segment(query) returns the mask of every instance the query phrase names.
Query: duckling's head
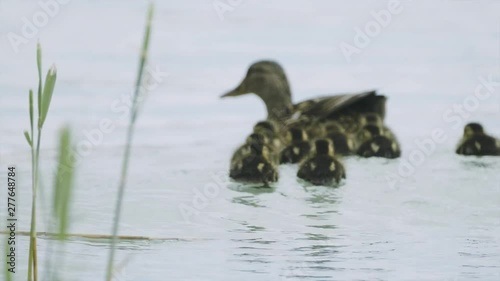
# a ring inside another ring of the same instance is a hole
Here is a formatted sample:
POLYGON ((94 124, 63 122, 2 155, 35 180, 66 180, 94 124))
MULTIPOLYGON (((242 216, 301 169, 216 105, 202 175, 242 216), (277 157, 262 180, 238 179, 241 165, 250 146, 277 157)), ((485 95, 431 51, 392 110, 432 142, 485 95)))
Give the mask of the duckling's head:
POLYGON ((484 134, 484 130, 482 126, 478 123, 470 123, 466 125, 464 129, 464 137, 467 138, 468 138, 475 134, 484 134))
POLYGON ((266 120, 267 121, 262 121, 257 123, 254 127, 253 129, 254 133, 259 133, 264 135, 270 138, 274 137, 276 133, 276 128, 274 124, 270 121, 266 120))
POLYGON ((269 154, 269 151, 267 145, 268 145, 270 141, 269 140, 265 135, 257 133, 254 133, 249 136, 248 136, 246 141, 247 145, 249 145, 250 149, 249 153, 251 153, 257 155, 261 155, 267 158, 269 154))
POLYGON ((333 132, 328 135, 328 140, 329 138, 332 142, 337 154, 346 155, 352 153, 354 149, 354 145, 353 140, 346 135, 346 134, 339 132, 333 132))
POLYGON ((326 155, 333 156, 334 154, 334 150, 333 143, 328 139, 319 139, 314 142, 314 149, 317 155, 326 155))
POLYGON ((381 117, 376 113, 366 113, 363 115, 364 123, 367 124, 374 125, 379 127, 383 125, 383 123, 381 117))
POLYGON ((267 145, 269 143, 269 139, 263 134, 259 133, 253 133, 247 137, 246 142, 246 143, 250 145, 257 144, 267 145))
POLYGON ((373 125, 366 125, 363 127, 362 134, 362 138, 366 140, 370 139, 374 137, 379 136, 381 135, 381 131, 380 127, 373 125))
POLYGON ((221 96, 224 97, 238 96, 253 93, 260 97, 266 105, 268 113, 268 119, 282 120, 287 118, 291 113, 293 106, 291 99, 291 93, 288 81, 285 73, 282 67, 277 62, 271 61, 258 61, 250 66, 244 79, 236 88, 221 96))
POLYGON ((330 121, 326 122, 324 126, 325 126, 325 130, 329 133, 344 133, 345 131, 345 129, 341 126, 339 122, 335 121, 330 121))
POLYGON ((306 132, 306 131, 301 128, 295 127, 291 128, 290 128, 287 133, 287 141, 288 143, 297 142, 306 141, 308 140, 308 136, 306 132))
POLYGON ((327 132, 325 126, 319 119, 312 116, 303 115, 296 119, 294 119, 288 120, 287 125, 290 128, 300 128, 304 130, 307 134, 309 138, 316 138, 323 137, 326 133, 327 132))

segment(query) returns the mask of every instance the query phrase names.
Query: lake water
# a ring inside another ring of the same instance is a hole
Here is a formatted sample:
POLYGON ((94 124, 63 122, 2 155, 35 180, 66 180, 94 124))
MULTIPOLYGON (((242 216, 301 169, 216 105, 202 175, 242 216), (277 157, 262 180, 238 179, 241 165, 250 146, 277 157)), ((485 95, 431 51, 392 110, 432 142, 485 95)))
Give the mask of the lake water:
MULTIPOLYGON (((466 158, 453 154, 464 123, 477 120, 492 134, 500 137, 500 1, 402 1, 397 14, 348 61, 342 52, 342 42, 353 45, 357 27, 363 31, 379 11, 387 9, 389 1, 310 1, 288 0, 231 1, 235 6, 219 17, 212 1, 157 1, 151 46, 150 67, 161 74, 144 105, 137 122, 120 234, 164 238, 160 241, 120 243, 116 261, 122 265, 117 280, 500 280, 500 157, 466 158), (226 179, 231 152, 243 141, 255 122, 266 117, 262 102, 254 96, 222 100, 218 96, 239 83, 251 62, 265 58, 272 58, 282 63, 292 83, 294 102, 321 95, 376 88, 388 97, 386 123, 399 136, 404 156, 396 160, 345 158, 348 180, 338 189, 302 186, 295 180, 296 166, 280 166, 280 181, 272 191, 240 189, 226 179), (485 93, 479 100, 474 92, 484 79, 498 81, 485 93), (466 102, 468 107, 463 116, 453 112, 454 106, 466 102), (418 143, 429 143, 436 131, 440 132, 442 141, 421 147, 418 143)), ((7 165, 18 166, 18 229, 28 231, 31 199, 30 154, 22 132, 29 127, 27 89, 37 87, 35 56, 36 38, 42 40, 44 69, 56 62, 59 79, 42 140, 42 195, 49 199, 56 156, 57 131, 65 124, 70 124, 80 145, 90 135, 99 140, 79 161, 72 212, 71 233, 110 234, 127 118, 112 105, 124 105, 133 87, 147 3, 143 1, 75 1, 59 6, 59 11, 15 52, 6 33, 22 34, 23 16, 30 20, 42 9, 35 1, 5 0, 0 3, 0 178, 4 187, 7 165), (109 119, 114 128, 100 137, 94 134, 103 119, 109 119)), ((63 262, 57 264, 64 280, 103 280, 109 244, 102 241, 74 238, 55 253, 63 262)), ((17 281, 25 279, 28 238, 19 236, 17 281)), ((39 231, 46 231, 50 207, 47 200, 40 200, 39 231)), ((39 253, 43 265, 51 239, 39 238, 39 253)), ((1 227, 5 226, 5 200, 0 201, 1 227)))

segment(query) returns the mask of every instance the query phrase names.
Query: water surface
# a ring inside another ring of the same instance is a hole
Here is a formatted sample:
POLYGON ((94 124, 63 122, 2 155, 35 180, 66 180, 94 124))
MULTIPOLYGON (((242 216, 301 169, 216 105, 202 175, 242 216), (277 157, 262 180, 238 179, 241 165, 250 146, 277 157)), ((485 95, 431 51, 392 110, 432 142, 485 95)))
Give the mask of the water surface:
MULTIPOLYGON (((478 120, 493 134, 500 136, 500 96, 498 87, 465 118, 459 118, 457 127, 442 115, 474 94, 481 77, 499 76, 499 1, 404 1, 404 9, 349 63, 338 48, 342 42, 353 43, 356 27, 363 28, 372 18, 371 12, 386 9, 387 1, 244 1, 220 20, 210 0, 172 3, 158 1, 151 50, 151 67, 170 74, 152 91, 141 112, 136 131, 120 233, 168 239, 161 241, 120 243, 117 260, 123 265, 116 280, 500 280, 500 159, 490 158, 465 158, 452 154, 464 123, 478 120), (296 166, 280 166, 280 181, 273 190, 243 190, 228 182, 226 174, 231 153, 243 140, 255 122, 266 117, 262 102, 253 96, 221 101, 218 96, 238 83, 252 61, 269 57, 282 62, 292 83, 295 102, 319 95, 376 88, 389 97, 387 123, 397 133, 403 148, 403 158, 395 160, 344 158, 349 180, 341 188, 304 187, 295 180, 296 166), (419 148, 417 144, 431 137, 435 128, 443 131, 446 140, 432 148, 417 167, 401 170, 419 148)), ((58 83, 42 141, 43 196, 48 198, 55 164, 57 130, 69 122, 78 140, 90 137, 105 117, 115 125, 78 163, 77 191, 74 197, 71 233, 110 234, 126 125, 124 113, 113 111, 111 106, 132 92, 146 8, 145 1, 116 1, 74 1, 66 5, 37 35, 44 46, 44 67, 57 62, 58 83)), ((29 230, 30 182, 30 155, 21 131, 28 128, 27 94, 29 87, 36 87, 35 38, 14 53, 5 35, 0 38, 0 161, 2 169, 14 163, 19 171, 19 229, 29 230)), ((109 244, 101 241, 74 238, 55 253, 65 261, 58 265, 65 280, 98 280, 103 277, 109 244)), ((22 30, 22 17, 30 17, 41 8, 33 1, 1 1, 0 29, 3 33, 22 30)), ((23 279, 27 257, 27 237, 19 237, 19 271, 15 280, 23 279)), ((42 200, 39 230, 46 230, 50 206, 42 200)), ((38 250, 43 261, 51 240, 41 237, 38 250)))

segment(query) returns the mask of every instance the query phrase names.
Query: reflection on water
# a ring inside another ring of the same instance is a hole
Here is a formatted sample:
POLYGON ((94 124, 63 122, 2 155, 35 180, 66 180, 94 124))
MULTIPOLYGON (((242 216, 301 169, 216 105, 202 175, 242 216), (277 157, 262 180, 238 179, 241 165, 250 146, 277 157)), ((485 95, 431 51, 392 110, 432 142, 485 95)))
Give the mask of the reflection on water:
MULTIPOLYGON (((120 234, 164 238, 151 241, 120 241, 117 260, 125 262, 119 281, 185 280, 189 281, 324 280, 500 280, 500 159, 492 157, 459 157, 452 150, 461 133, 444 122, 443 112, 472 94, 479 79, 497 70, 499 1, 406 1, 404 10, 349 63, 337 47, 342 42, 353 42, 355 26, 362 28, 373 12, 387 7, 388 1, 334 1, 264 0, 246 1, 219 20, 211 1, 156 1, 158 6, 151 47, 151 64, 172 74, 148 96, 137 124, 120 234), (273 58, 283 63, 292 84, 294 102, 329 93, 377 88, 388 96, 387 122, 403 146, 403 157, 399 160, 344 158, 348 179, 338 189, 301 185, 296 179, 297 165, 280 165, 280 181, 270 189, 226 182, 230 154, 242 142, 256 121, 265 118, 265 109, 254 95, 222 101, 218 96, 240 81, 248 63, 260 58, 273 58), (438 145, 411 173, 400 173, 399 164, 410 159, 416 141, 428 138, 439 125, 446 131, 449 142, 438 145), (387 181, 388 174, 399 179, 395 187, 387 181)), ((117 114, 109 110, 113 102, 129 91, 133 84, 146 1, 73 1, 39 33, 48 60, 58 63, 58 81, 42 147, 43 168, 42 187, 51 187, 56 155, 57 129, 70 122, 78 139, 106 118, 117 120, 117 114), (130 41, 117 51, 116 44, 131 36, 130 41)), ((26 92, 32 80, 35 39, 18 54, 10 53, 9 41, 0 39, 0 61, 8 67, 0 69, 0 115, 0 161, 19 167, 19 219, 21 230, 27 230, 30 214, 30 157, 22 132, 28 122, 26 92)), ((73 206, 71 233, 109 234, 126 125, 117 121, 115 131, 104 136, 101 144, 79 162, 73 206)), ((103 280, 109 244, 104 240, 72 239, 54 255, 65 257, 60 280, 103 280)), ((21 18, 31 15, 36 1, 2 1, 0 23, 8 29, 21 30, 21 18)), ((491 97, 474 111, 469 118, 479 121, 494 135, 500 135, 498 97, 491 97)), ((19 272, 26 272, 28 237, 19 236, 19 272)), ((40 265, 52 239, 39 238, 40 265)), ((45 219, 40 217, 39 231, 46 231, 45 219)), ((4 182, 5 173, 0 173, 0 182, 4 182)))
POLYGON ((248 206, 262 208, 266 207, 265 205, 259 204, 260 202, 259 198, 255 196, 239 196, 241 197, 236 197, 232 198, 231 202, 237 204, 242 204, 246 206, 248 206))
POLYGON ((460 159, 461 164, 467 169, 481 168, 494 169, 500 170, 500 164, 496 161, 498 157, 484 157, 467 156, 473 159, 460 159))

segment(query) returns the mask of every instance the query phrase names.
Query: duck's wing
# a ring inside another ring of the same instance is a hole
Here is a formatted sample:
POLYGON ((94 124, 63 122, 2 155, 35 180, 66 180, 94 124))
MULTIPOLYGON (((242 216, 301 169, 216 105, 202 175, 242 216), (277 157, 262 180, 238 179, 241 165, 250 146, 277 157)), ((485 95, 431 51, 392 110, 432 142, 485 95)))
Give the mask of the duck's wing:
POLYGON ((378 113, 381 117, 383 119, 385 115, 385 105, 386 97, 382 95, 378 95, 376 90, 357 93, 345 94, 341 94, 330 96, 321 97, 304 101, 294 105, 294 113, 292 117, 294 119, 304 115, 321 119, 327 119, 344 112, 354 112, 358 113, 373 112, 378 113))

